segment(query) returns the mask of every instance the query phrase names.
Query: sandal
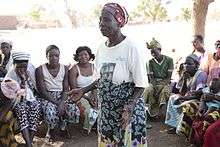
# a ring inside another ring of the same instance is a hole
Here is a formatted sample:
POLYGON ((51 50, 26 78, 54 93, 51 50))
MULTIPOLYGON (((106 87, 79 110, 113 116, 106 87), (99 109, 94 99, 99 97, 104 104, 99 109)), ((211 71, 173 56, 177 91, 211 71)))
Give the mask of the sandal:
POLYGON ((170 134, 176 134, 176 128, 171 128, 167 130, 167 133, 170 134))

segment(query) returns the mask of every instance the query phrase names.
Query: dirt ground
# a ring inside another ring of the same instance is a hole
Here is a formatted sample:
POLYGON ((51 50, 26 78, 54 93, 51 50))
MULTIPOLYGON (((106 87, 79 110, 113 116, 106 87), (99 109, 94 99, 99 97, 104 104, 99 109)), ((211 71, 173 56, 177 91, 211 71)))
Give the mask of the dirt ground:
MULTIPOLYGON (((57 141, 53 143, 48 143, 43 136, 44 136, 46 132, 44 127, 43 126, 39 132, 41 132, 39 133, 34 141, 34 147, 97 147, 97 133, 93 130, 88 136, 82 134, 78 126, 71 126, 70 132, 71 138, 72 139, 65 139, 62 137, 57 139, 57 141)), ((148 147, 187 147, 187 146, 183 138, 178 137, 177 135, 167 134, 166 129, 168 128, 161 122, 156 121, 158 122, 153 121, 155 122, 148 122, 154 127, 151 127, 153 128, 148 130, 148 147)), ((19 135, 17 139, 19 143, 20 142, 23 142, 20 135, 19 135)))
POLYGON ((167 128, 167 127, 164 123, 160 122, 151 122, 149 123, 153 126, 151 130, 150 128, 148 131, 148 147, 187 147, 187 144, 185 142, 185 138, 177 136, 176 134, 169 134, 166 132, 167 128))

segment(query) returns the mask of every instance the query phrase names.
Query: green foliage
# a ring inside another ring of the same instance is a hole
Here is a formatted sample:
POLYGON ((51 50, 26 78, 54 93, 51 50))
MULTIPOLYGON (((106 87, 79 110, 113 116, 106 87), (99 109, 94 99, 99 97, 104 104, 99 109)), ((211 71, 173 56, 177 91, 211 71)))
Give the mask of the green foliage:
POLYGON ((95 5, 92 11, 92 16, 97 19, 98 18, 100 17, 102 8, 103 6, 100 4, 96 4, 98 5, 95 5))
POLYGON ((166 19, 167 17, 167 12, 166 8, 162 5, 160 0, 139 0, 139 3, 134 13, 133 11, 133 14, 136 14, 132 17, 137 17, 141 16, 144 20, 149 20, 154 22, 157 21, 162 21, 166 19))
POLYGON ((33 20, 38 21, 40 18, 41 14, 40 9, 33 9, 29 14, 33 20))
POLYGON ((191 18, 192 12, 189 8, 182 8, 181 11, 181 18, 186 21, 188 22, 191 18))

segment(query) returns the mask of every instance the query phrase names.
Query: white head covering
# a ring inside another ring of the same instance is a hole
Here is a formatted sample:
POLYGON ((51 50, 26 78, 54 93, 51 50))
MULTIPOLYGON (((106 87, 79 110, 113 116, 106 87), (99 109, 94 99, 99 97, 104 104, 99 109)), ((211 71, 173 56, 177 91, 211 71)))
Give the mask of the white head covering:
POLYGON ((6 43, 7 43, 12 46, 13 46, 13 44, 11 40, 3 39, 1 39, 0 42, 0 44, 5 42, 6 43))
POLYGON ((18 61, 25 60, 29 60, 30 58, 30 54, 29 54, 25 52, 13 52, 12 55, 12 59, 18 61))

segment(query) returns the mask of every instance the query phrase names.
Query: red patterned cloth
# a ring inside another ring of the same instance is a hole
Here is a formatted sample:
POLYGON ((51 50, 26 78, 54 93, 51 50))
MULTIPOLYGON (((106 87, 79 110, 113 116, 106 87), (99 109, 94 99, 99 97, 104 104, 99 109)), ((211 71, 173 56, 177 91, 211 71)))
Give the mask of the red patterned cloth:
POLYGON ((108 3, 106 4, 105 4, 102 11, 105 10, 111 13, 118 22, 120 25, 120 27, 123 27, 128 21, 128 14, 125 8, 116 3, 108 3))
POLYGON ((220 120, 218 120, 207 129, 204 137, 204 142, 203 147, 220 147, 220 120))

